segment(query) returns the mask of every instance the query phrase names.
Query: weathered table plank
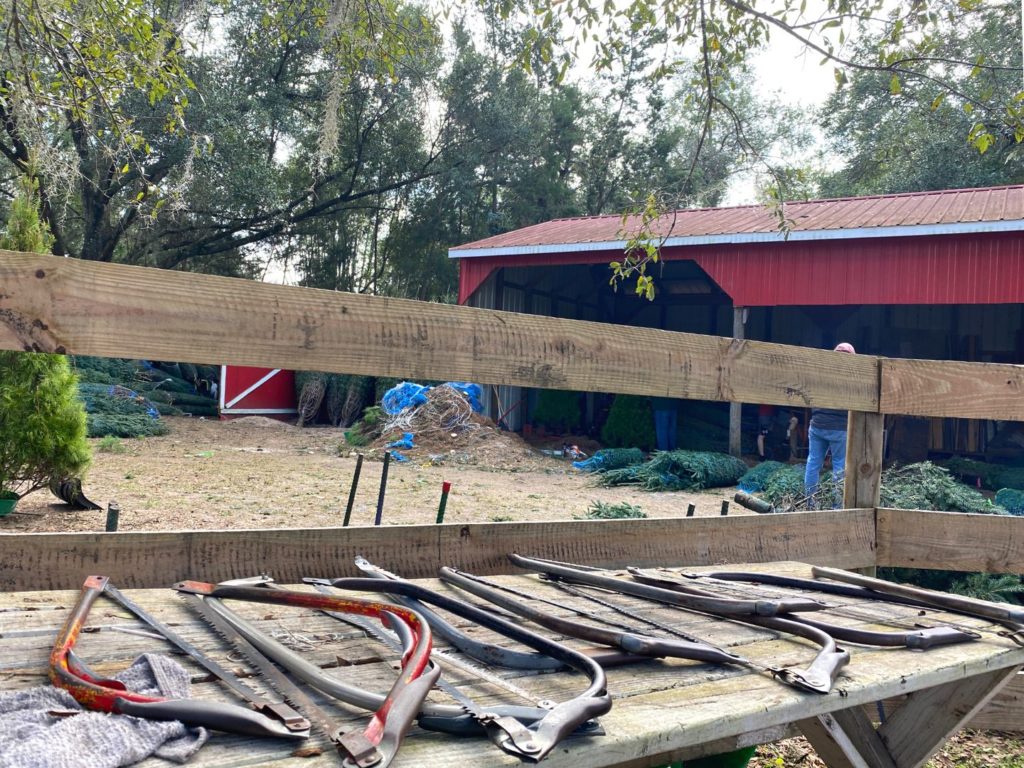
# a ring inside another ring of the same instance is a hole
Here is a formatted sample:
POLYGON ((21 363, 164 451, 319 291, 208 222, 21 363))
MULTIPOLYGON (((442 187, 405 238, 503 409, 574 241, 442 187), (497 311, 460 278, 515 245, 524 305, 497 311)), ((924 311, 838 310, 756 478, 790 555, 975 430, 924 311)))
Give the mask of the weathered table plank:
MULTIPOLYGON (((649 661, 608 671, 608 685, 615 701, 612 711, 601 719, 607 735, 565 742, 544 763, 555 768, 572 766, 647 765, 779 738, 789 733, 789 724, 822 714, 899 696, 1024 663, 1024 650, 1001 638, 988 623, 934 611, 923 617, 915 609, 893 605, 861 605, 848 599, 828 596, 830 621, 873 629, 906 628, 921 621, 950 622, 982 632, 981 641, 922 652, 850 647, 853 659, 829 695, 805 694, 747 669, 718 667, 680 660, 649 661)), ((392 682, 396 661, 394 654, 362 636, 361 631, 313 612, 266 605, 238 604, 239 611, 316 663, 352 683, 384 691, 392 682)), ((0 682, 6 690, 45 684, 46 661, 52 639, 77 596, 74 591, 0 594, 0 682)), ((812 659, 817 649, 806 642, 777 637, 775 632, 665 607, 651 607, 628 597, 604 597, 765 664, 803 666, 812 659)), ((135 632, 143 627, 120 608, 101 599, 88 619, 98 630, 82 634, 80 655, 99 671, 113 675, 141 652, 166 649, 162 642, 135 632)), ((331 752, 311 757, 290 757, 296 745, 217 734, 190 763, 198 768, 241 766, 321 767, 340 764, 331 752)), ((520 764, 482 739, 458 740, 414 729, 394 765, 399 766, 508 766, 520 764)), ((168 590, 136 590, 130 595, 184 636, 239 672, 247 668, 168 590)), ((497 576, 492 578, 559 601, 566 609, 551 611, 570 617, 573 605, 627 625, 638 622, 578 598, 569 596, 531 576, 497 576)), ((571 695, 586 684, 578 674, 538 674, 498 671, 540 697, 560 699, 571 695)), ((483 703, 508 700, 509 693, 445 670, 450 680, 483 703)), ((182 660, 193 672, 194 696, 230 701, 232 697, 187 658, 182 660)), ((772 564, 769 570, 809 575, 806 565, 772 564)), ((366 715, 339 708, 354 724, 366 715)), ((756 587, 758 595, 780 595, 779 589, 756 587)), ((317 736, 304 746, 323 747, 325 742, 317 736)), ((433 692, 434 701, 449 701, 443 693, 433 692)), ((722 584, 722 590, 741 590, 741 586, 722 584)), ((162 765, 156 760, 141 764, 147 768, 162 765)), ((481 638, 494 637, 484 630, 478 630, 481 638)), ((589 644, 568 640, 577 647, 589 644)))

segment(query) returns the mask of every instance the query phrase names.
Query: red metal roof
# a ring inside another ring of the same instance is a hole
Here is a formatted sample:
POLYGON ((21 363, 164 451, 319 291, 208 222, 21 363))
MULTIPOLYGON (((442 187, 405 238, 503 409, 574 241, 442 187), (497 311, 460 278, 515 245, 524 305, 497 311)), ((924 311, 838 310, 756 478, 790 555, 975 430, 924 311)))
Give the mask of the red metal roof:
MULTIPOLYGON (((782 207, 789 226, 789 237, 783 237, 778 216, 762 205, 676 211, 659 219, 652 228, 653 234, 670 238, 666 245, 700 245, 727 242, 767 242, 787 240, 835 239, 1019 230, 1024 229, 1024 185, 790 202, 782 207)), ((553 220, 449 249, 453 258, 615 248, 641 225, 638 216, 624 222, 621 214, 553 220)))

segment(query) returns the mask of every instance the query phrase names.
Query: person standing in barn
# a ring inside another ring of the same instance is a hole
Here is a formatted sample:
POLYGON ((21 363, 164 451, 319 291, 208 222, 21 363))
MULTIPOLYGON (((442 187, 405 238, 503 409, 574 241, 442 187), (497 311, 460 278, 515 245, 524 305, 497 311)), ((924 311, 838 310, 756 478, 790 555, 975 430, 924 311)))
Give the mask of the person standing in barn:
MULTIPOLYGON (((808 456, 804 480, 804 489, 810 509, 816 508, 818 504, 815 498, 826 453, 831 453, 832 471, 838 495, 841 499, 845 466, 848 414, 845 410, 813 408, 808 430, 808 456)), ((856 354, 853 344, 842 342, 835 347, 834 351, 850 354, 856 354)), ((838 507, 838 499, 832 506, 838 507)))

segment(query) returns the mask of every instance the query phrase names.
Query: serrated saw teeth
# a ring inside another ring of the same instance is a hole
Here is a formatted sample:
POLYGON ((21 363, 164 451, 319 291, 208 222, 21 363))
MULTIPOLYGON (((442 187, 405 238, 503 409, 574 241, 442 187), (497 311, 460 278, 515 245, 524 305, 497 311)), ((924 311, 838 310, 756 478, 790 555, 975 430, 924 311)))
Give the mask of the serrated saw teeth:
POLYGON ((288 729, 281 723, 247 707, 196 699, 179 699, 143 695, 126 690, 123 684, 98 678, 86 670, 85 665, 74 656, 73 648, 92 606, 107 587, 108 577, 89 576, 84 583, 77 602, 56 639, 51 653, 49 674, 52 684, 67 691, 87 709, 164 721, 175 720, 191 725, 256 737, 302 738, 306 735, 288 729))
MULTIPOLYGON (((387 624, 401 623, 412 644, 402 658, 400 674, 364 729, 357 731, 341 728, 267 659, 259 660, 246 655, 266 679, 319 727, 325 730, 345 759, 344 764, 366 768, 387 768, 397 752, 400 744, 440 673, 439 668, 429 663, 432 641, 429 626, 415 611, 380 601, 254 586, 184 581, 175 586, 179 591, 199 596, 203 609, 221 605, 220 600, 225 599, 316 609, 374 617, 387 624)), ((231 624, 232 631, 239 629, 222 614, 215 620, 231 624)), ((234 637, 228 637, 239 647, 234 637)))

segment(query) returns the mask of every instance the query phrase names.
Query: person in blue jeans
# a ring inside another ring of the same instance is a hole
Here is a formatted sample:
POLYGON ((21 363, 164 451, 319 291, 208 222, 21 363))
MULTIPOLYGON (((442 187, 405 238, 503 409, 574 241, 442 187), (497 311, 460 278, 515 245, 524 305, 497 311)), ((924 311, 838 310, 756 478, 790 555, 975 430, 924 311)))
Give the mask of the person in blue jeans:
POLYGON ((677 449, 678 418, 677 405, 676 399, 661 397, 652 397, 651 402, 654 419, 656 436, 656 446, 658 451, 672 451, 677 449))
MULTIPOLYGON (((847 411, 832 409, 814 408, 812 412, 808 430, 808 456, 804 480, 805 495, 809 498, 808 506, 813 509, 817 507, 817 500, 813 498, 818 488, 820 473, 823 466, 826 453, 831 452, 833 477, 836 485, 838 498, 834 500, 833 508, 838 508, 842 496, 845 467, 848 415, 847 411)), ((848 343, 844 342, 837 345, 833 351, 856 354, 854 347, 848 343)))

